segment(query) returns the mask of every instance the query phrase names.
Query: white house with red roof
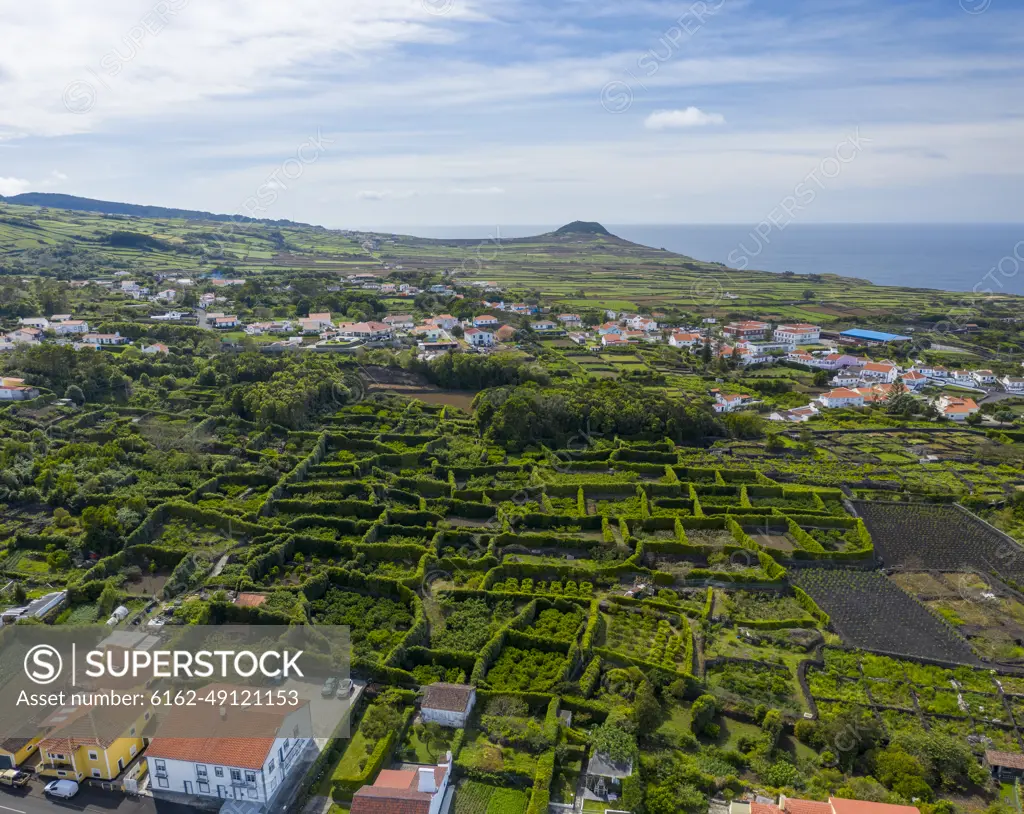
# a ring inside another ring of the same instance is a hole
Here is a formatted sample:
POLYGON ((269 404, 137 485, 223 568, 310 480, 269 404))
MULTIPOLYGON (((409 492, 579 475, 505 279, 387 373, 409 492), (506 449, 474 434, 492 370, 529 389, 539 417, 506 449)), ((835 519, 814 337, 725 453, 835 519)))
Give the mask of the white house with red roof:
POLYGON ((420 766, 414 769, 387 769, 380 771, 373 785, 363 785, 353 796, 350 808, 351 814, 439 814, 451 781, 452 755, 448 752, 444 763, 434 766, 420 766))
MULTIPOLYGON (((314 743, 310 706, 304 701, 299 707, 247 707, 243 713, 238 706, 227 706, 216 709, 180 708, 173 715, 163 718, 146 751, 150 787, 156 797, 162 792, 264 804, 269 803, 314 743)), ((226 685, 211 685, 198 691, 203 697, 207 692, 223 689, 229 692, 239 688, 226 685)))
POLYGON ((928 380, 926 376, 916 370, 909 370, 901 375, 901 378, 906 386, 910 389, 915 390, 925 385, 928 380))
POLYGON ((494 327, 498 325, 499 321, 495 316, 488 314, 477 316, 473 318, 473 327, 479 328, 490 327, 494 327))
POLYGON ((616 334, 621 335, 624 333, 624 329, 616 322, 607 322, 597 327, 598 334, 602 336, 610 334, 616 334))
POLYGON ((730 413, 743 406, 749 406, 755 403, 754 399, 748 394, 723 394, 719 389, 714 389, 709 392, 716 399, 713 408, 716 413, 730 413))
POLYGON ((974 400, 970 398, 964 398, 948 395, 943 395, 939 397, 936 405, 941 415, 952 421, 960 422, 965 421, 970 416, 980 411, 980 408, 974 400))
POLYGON ((5 401, 28 400, 36 398, 40 395, 40 391, 36 388, 26 385, 23 378, 3 377, 0 381, 0 400, 5 401))
POLYGON ((821 327, 804 323, 779 325, 773 332, 774 339, 792 346, 817 342, 820 338, 821 327))
POLYGON ((57 336, 89 333, 90 328, 88 322, 84 320, 74 320, 71 319, 58 322, 52 326, 57 336))
POLYGON ((757 321, 742 321, 744 322, 731 323, 723 327, 723 334, 739 339, 759 339, 764 338, 770 328, 768 323, 757 321))
POLYGON ((700 334, 687 332, 678 331, 671 334, 669 340, 669 344, 673 347, 678 347, 692 348, 696 347, 702 343, 702 338, 700 334))
POLYGON ((863 407, 865 402, 864 395, 857 390, 843 387, 839 387, 819 396, 818 401, 822 407, 828 409, 850 407, 863 407))
POLYGON ((464 337, 469 344, 475 347, 488 347, 494 345, 494 335, 492 332, 473 327, 465 329, 464 337))
POLYGON ((7 334, 10 341, 14 344, 33 344, 38 343, 42 339, 44 335, 41 329, 33 327, 24 327, 12 331, 7 334))
MULTIPOLYGON (((430 318, 432 322, 445 330, 450 330, 459 324, 459 320, 451 314, 442 314, 430 318)), ((476 319, 485 319, 489 317, 494 320, 494 324, 498 323, 497 319, 489 315, 483 315, 476 319)))
POLYGON ((566 314, 559 314, 557 320, 570 328, 578 326, 582 324, 582 319, 580 315, 568 313, 566 314))
POLYGON ((601 340, 602 346, 618 346, 627 345, 628 341, 625 337, 618 333, 608 333, 601 336, 601 340))
POLYGON ((895 381, 899 376, 901 372, 900 368, 892 362, 869 362, 864 363, 861 369, 861 377, 866 380, 871 381, 881 381, 890 383, 895 381))

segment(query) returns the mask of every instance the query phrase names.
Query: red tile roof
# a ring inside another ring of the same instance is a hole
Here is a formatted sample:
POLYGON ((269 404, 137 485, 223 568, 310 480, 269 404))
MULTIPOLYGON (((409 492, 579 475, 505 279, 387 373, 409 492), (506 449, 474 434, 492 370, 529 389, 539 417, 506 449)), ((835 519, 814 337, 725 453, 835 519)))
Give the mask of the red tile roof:
POLYGON ((267 596, 263 594, 251 593, 239 593, 236 598, 234 604, 241 607, 258 607, 267 601, 267 596))
POLYGON ((784 802, 783 808, 786 814, 833 814, 832 809, 829 803, 816 801, 786 798, 784 802))
POLYGON ((754 801, 750 803, 750 814, 781 814, 781 810, 777 805, 762 803, 754 801))
MULTIPOLYGON (((918 814, 919 809, 914 806, 880 803, 831 797, 829 803, 834 814, 918 814)), ((801 812, 801 814, 817 814, 817 812, 801 812)))

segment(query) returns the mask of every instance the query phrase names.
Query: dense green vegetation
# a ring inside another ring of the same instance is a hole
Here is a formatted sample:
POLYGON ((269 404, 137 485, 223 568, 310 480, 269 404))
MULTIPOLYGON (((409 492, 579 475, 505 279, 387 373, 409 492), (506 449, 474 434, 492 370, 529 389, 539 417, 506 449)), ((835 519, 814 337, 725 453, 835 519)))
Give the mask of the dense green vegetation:
MULTIPOLYGON (((1024 610, 1018 540, 1024 537, 1024 439, 1014 427, 970 429, 879 410, 835 412, 800 427, 771 427, 763 413, 821 390, 814 373, 793 367, 743 371, 661 345, 598 354, 533 332, 527 318, 510 317, 521 337, 501 353, 418 357, 411 345, 338 352, 269 352, 261 338, 151 320, 149 306, 103 287, 71 288, 70 281, 124 272, 157 290, 159 275, 195 274, 200 283, 181 297, 182 308, 209 292, 226 298, 217 308, 260 319, 290 319, 326 309, 339 321, 378 319, 389 313, 484 313, 476 276, 508 286, 506 297, 602 321, 604 308, 660 308, 675 318, 703 315, 689 292, 699 273, 723 280, 721 269, 619 241, 585 225, 563 235, 502 245, 503 261, 471 273, 458 267, 467 243, 340 233, 288 225, 243 224, 219 237, 199 221, 109 218, 0 207, 0 321, 11 330, 19 317, 70 312, 134 340, 131 346, 79 350, 53 341, 3 352, 3 372, 41 389, 40 398, 0 407, 0 566, 9 583, 4 608, 62 586, 70 602, 51 623, 101 622, 121 602, 135 619, 351 626, 354 676, 384 687, 334 754, 324 785, 340 804, 394 760, 432 761, 451 748, 460 785, 454 807, 465 814, 543 813, 549 800, 571 802, 580 774, 595 751, 634 762, 618 803, 640 813, 704 812, 710 797, 758 793, 920 802, 926 814, 984 808, 998 798, 979 761, 986 747, 1020 752, 1024 730, 1024 610), (466 729, 445 735, 412 724, 418 688, 439 681, 473 683, 480 698, 466 729), (403 298, 341 282, 356 272, 458 293, 403 298), (715 415, 707 390, 722 387, 758 392, 763 412, 715 415), (239 591, 264 595, 255 608, 233 604, 239 591), (229 291, 210 282, 212 273, 244 279, 229 291), (168 353, 141 353, 153 341, 166 344, 168 353)), ((922 322, 956 303, 942 292, 900 292, 822 277, 814 303, 802 299, 807 280, 739 272, 728 284, 738 297, 705 312, 846 323, 864 317, 922 322)), ((998 321, 1015 307, 996 297, 987 303, 971 353, 1020 347, 1017 324, 998 321)))

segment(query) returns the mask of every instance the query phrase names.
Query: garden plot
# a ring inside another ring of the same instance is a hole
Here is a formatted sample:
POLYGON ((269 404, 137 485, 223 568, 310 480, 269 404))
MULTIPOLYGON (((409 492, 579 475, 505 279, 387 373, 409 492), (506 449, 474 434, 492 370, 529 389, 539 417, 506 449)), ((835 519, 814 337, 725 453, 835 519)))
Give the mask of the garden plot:
POLYGON ((517 609, 511 599, 492 599, 474 598, 458 599, 443 593, 439 601, 439 611, 438 615, 430 614, 431 646, 438 649, 470 653, 477 653, 497 631, 515 615, 517 609))
POLYGON ((732 706, 752 712, 759 703, 797 717, 803 714, 805 707, 795 675, 788 666, 783 665, 749 662, 722 662, 707 667, 706 682, 713 693, 732 706))
POLYGON ((551 692, 554 686, 563 680, 568 664, 566 656, 560 651, 543 651, 535 649, 506 646, 497 659, 488 670, 485 677, 485 684, 488 689, 499 691, 529 692, 538 693, 551 692))
POLYGON ((807 592, 830 617, 833 627, 848 644, 867 650, 969 664, 977 661, 965 642, 921 605, 878 572, 806 569, 794 571, 791 576, 793 582, 807 592))
POLYGON ((771 621, 794 620, 806 621, 813 626, 813 620, 795 597, 775 592, 761 592, 741 591, 729 592, 718 590, 715 597, 722 600, 720 604, 716 604, 716 608, 723 608, 739 625, 744 621, 766 622, 771 621))
POLYGON ((859 502, 854 505, 867 525, 874 541, 876 555, 886 567, 901 567, 907 570, 954 570, 975 569, 985 573, 996 572, 1009 577, 1024 575, 1024 549, 964 510, 953 506, 903 503, 859 502))
POLYGON ((454 794, 453 814, 525 814, 529 801, 529 794, 525 791, 494 786, 475 781, 467 780, 458 786, 454 794))
POLYGON ((653 664, 661 664, 668 667, 686 669, 685 660, 688 639, 691 634, 686 619, 677 617, 671 619, 661 618, 649 609, 637 609, 610 604, 603 615, 605 626, 605 647, 628 656, 653 664))
POLYGON ((322 597, 311 603, 311 612, 315 623, 323 625, 350 625, 352 653, 355 657, 377 662, 401 642, 412 625, 413 617, 412 610, 404 603, 392 598, 365 595, 334 587, 329 589, 322 597))
POLYGON ((743 525, 743 531, 761 546, 788 554, 799 547, 785 524, 779 525, 773 525, 766 523, 757 525, 743 525))

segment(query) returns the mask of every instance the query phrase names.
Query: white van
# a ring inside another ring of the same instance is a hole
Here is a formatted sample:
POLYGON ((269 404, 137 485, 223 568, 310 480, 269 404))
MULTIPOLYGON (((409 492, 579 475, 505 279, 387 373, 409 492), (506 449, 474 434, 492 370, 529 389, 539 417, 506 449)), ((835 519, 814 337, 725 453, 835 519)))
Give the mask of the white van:
POLYGON ((65 799, 69 799, 75 796, 79 790, 79 784, 75 781, 64 779, 59 779, 46 784, 44 788, 44 792, 49 795, 65 799))

